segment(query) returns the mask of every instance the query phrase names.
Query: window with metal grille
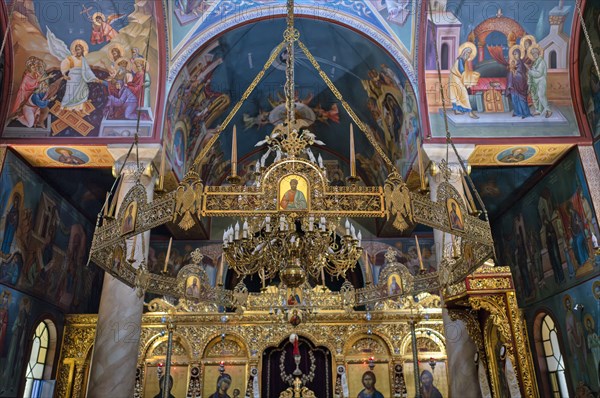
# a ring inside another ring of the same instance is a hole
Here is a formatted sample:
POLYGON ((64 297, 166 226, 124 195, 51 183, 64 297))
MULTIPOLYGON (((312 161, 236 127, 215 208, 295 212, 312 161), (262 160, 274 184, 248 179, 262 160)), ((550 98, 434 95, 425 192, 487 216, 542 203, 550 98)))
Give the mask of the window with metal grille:
POLYGON ((31 397, 39 395, 34 390, 35 380, 43 380, 44 371, 46 363, 49 345, 49 330, 47 324, 44 322, 40 322, 36 328, 33 337, 30 356, 27 366, 26 375, 26 383, 23 397, 31 397))
POLYGON ((544 353, 548 369, 548 375, 553 396, 559 398, 568 398, 569 396, 566 379, 563 356, 562 356, 558 340, 558 332, 553 318, 549 315, 545 315, 542 321, 541 330, 541 334, 544 353))

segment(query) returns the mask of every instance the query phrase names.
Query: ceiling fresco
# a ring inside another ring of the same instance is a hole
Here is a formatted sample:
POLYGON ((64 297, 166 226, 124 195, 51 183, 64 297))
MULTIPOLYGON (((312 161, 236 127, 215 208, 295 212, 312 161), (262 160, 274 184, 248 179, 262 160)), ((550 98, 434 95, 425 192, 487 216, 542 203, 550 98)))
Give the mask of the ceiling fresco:
MULTIPOLYGON (((167 10, 170 23, 169 42, 172 59, 182 53, 188 44, 204 33, 210 31, 214 36, 214 29, 222 29, 252 20, 285 15, 285 0, 176 0, 167 2, 167 10)), ((411 58, 415 47, 415 29, 417 21, 416 14, 418 2, 410 1, 352 0, 296 0, 295 5, 296 14, 336 20, 364 31, 360 26, 376 30, 391 39, 407 55, 411 58)))
POLYGON ((481 197, 492 220, 500 216, 507 206, 514 202, 519 197, 518 193, 525 185, 525 184, 544 168, 540 167, 528 166, 530 167, 482 167, 474 168, 470 175, 481 197))
POLYGON ((152 0, 98 0, 91 2, 50 2, 39 0, 15 0, 11 22, 14 70, 7 125, 3 133, 4 138, 102 137, 131 139, 137 129, 138 109, 140 114, 139 136, 146 137, 152 136, 159 88, 159 45, 155 18, 163 13, 159 3, 152 0))
MULTIPOLYGON (((164 132, 175 171, 181 178, 199 151, 216 132, 216 128, 250 84, 279 42, 285 26, 285 19, 274 19, 246 25, 227 33, 210 43, 199 53, 192 57, 175 81, 170 91, 164 132)), ((377 131, 378 142, 405 175, 416 154, 416 143, 420 128, 415 93, 405 74, 384 51, 362 36, 346 28, 320 21, 297 18, 296 25, 303 41, 359 117, 377 131)), ((287 55, 284 51, 277 58, 205 159, 202 175, 204 181, 219 182, 229 171, 233 124, 237 126, 240 174, 266 154, 266 147, 255 147, 285 115, 283 88, 285 80, 285 59, 287 55)), ((341 182, 348 170, 350 118, 300 50, 296 48, 296 109, 297 117, 308 121, 317 138, 325 143, 324 147, 313 148, 314 157, 321 156, 331 171, 331 178, 339 174, 341 182)), ((359 130, 355 129, 358 174, 366 184, 382 184, 387 172, 383 162, 359 130)), ((270 154, 266 164, 276 155, 270 154)))
POLYGON ((436 1, 428 17, 425 62, 426 97, 432 137, 445 137, 435 53, 439 53, 442 84, 445 90, 450 130, 455 137, 527 137, 578 136, 579 132, 572 107, 569 68, 571 26, 575 9, 573 0, 549 1, 481 1, 476 4, 463 1, 436 1))

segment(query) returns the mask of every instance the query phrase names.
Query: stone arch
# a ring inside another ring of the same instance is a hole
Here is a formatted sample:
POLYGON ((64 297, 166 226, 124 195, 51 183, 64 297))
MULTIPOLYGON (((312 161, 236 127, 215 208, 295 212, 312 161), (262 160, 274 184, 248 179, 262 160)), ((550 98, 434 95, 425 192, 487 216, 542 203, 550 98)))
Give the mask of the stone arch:
POLYGON ((479 61, 483 61, 485 42, 488 35, 494 32, 499 32, 506 36, 509 47, 513 46, 519 38, 523 37, 526 33, 523 27, 515 20, 504 16, 489 18, 480 23, 471 33, 468 37, 474 37, 476 40, 476 44, 478 48, 478 57, 479 61))

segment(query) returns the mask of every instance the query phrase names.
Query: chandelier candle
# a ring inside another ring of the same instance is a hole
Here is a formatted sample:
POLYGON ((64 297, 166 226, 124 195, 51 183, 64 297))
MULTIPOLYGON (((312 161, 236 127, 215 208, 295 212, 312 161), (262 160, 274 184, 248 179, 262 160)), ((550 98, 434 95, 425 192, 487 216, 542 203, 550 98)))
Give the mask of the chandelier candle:
POLYGON ((167 274, 168 262, 169 262, 172 245, 172 236, 169 241, 167 252, 166 254, 165 261, 163 269, 163 273, 167 274))

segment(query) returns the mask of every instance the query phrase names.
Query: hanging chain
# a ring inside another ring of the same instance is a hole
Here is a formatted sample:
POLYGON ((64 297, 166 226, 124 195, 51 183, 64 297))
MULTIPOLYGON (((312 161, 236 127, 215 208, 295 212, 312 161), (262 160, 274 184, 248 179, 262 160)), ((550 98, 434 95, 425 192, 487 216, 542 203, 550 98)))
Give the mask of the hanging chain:
POLYGON ((590 53, 597 74, 600 79, 600 69, 598 65, 597 61, 588 32, 583 18, 579 0, 576 0, 576 7, 577 7, 580 24, 582 28, 590 53))
POLYGON ((288 123, 288 133, 295 120, 295 58, 294 54, 295 46, 295 42, 298 38, 299 34, 294 26, 294 0, 287 0, 287 27, 284 33, 284 40, 286 44, 287 57, 286 62, 286 81, 285 86, 286 107, 288 123))
MULTIPOLYGON (((446 149, 446 163, 448 163, 449 153, 449 147, 452 147, 465 178, 468 183, 466 189, 471 189, 476 197, 477 201, 481 207, 485 220, 488 221, 488 215, 487 210, 470 176, 466 167, 453 142, 449 128, 444 89, 441 78, 441 69, 438 51, 436 46, 435 51, 436 66, 438 78, 438 82, 440 90, 440 94, 442 102, 442 110, 446 135, 447 148, 446 149)), ((434 22, 432 9, 431 0, 428 0, 428 8, 430 19, 434 22)), ((446 182, 448 182, 448 176, 446 173, 445 176, 446 182)))
POLYGON ((262 69, 256 76, 252 82, 245 91, 240 99, 233 108, 214 134, 196 157, 192 166, 191 171, 198 166, 200 162, 206 155, 220 136, 221 132, 225 130, 235 115, 239 110, 243 104, 249 97, 263 77, 266 72, 271 66, 277 56, 279 56, 285 42, 280 42, 264 65, 262 69))
POLYGON ((395 172, 396 170, 394 163, 392 162, 379 145, 373 136, 368 126, 362 122, 350 106, 343 98, 341 94, 327 75, 320 67, 320 66, 308 49, 301 41, 298 41, 298 45, 307 57, 336 98, 340 101, 343 107, 360 130, 364 133, 368 140, 389 168, 389 172, 395 172))
POLYGON ((0 47, 0 56, 3 54, 6 43, 8 38, 10 34, 12 18, 15 8, 17 1, 13 1, 8 17, 7 24, 5 31, 5 34, 3 38, 2 43, 0 47))

